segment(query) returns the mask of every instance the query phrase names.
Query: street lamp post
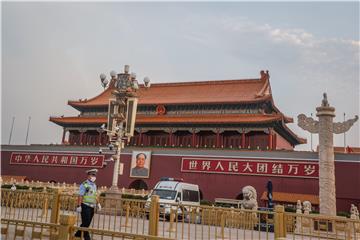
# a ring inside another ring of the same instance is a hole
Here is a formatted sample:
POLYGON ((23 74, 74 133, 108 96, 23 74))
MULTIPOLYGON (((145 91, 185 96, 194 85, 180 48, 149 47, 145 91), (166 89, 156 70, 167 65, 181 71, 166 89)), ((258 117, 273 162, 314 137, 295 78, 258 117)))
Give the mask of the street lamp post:
MULTIPOLYGON (((124 139, 129 139, 133 136, 135 123, 136 114, 138 97, 136 93, 139 88, 135 73, 129 73, 129 65, 125 65, 124 73, 117 74, 113 71, 110 73, 111 77, 111 81, 109 87, 113 88, 112 96, 109 101, 108 120, 106 128, 104 123, 101 127, 101 131, 106 131, 110 141, 109 147, 111 151, 114 146, 117 153, 112 157, 115 158, 111 190, 118 191, 118 178, 119 172, 121 151, 124 146, 124 139)), ((107 83, 105 74, 101 74, 100 77, 102 84, 106 86, 107 83)), ((150 87, 150 79, 147 77, 144 78, 144 87, 150 87)))

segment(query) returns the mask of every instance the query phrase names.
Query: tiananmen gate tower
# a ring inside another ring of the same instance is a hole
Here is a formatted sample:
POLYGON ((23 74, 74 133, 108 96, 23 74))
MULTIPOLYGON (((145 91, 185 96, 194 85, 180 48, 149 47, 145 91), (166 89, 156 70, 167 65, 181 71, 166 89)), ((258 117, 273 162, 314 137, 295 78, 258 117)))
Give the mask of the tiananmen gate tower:
MULTIPOLYGON (((307 141, 295 135, 285 124, 293 122, 292 118, 286 116, 275 106, 272 95, 268 72, 261 71, 260 79, 252 79, 212 81, 152 84, 151 88, 140 87, 138 92, 139 102, 136 120, 136 134, 127 145, 134 146, 181 147, 204 148, 233 148, 271 150, 282 149, 291 150, 297 145, 307 141)), ((109 87, 96 97, 89 99, 74 101, 68 101, 69 105, 80 111, 79 116, 63 117, 49 117, 51 121, 63 127, 64 131, 62 142, 71 145, 84 145, 97 146, 106 145, 109 141, 106 133, 99 132, 100 126, 107 122, 108 106, 112 91, 115 87, 114 82, 110 82, 109 87)))

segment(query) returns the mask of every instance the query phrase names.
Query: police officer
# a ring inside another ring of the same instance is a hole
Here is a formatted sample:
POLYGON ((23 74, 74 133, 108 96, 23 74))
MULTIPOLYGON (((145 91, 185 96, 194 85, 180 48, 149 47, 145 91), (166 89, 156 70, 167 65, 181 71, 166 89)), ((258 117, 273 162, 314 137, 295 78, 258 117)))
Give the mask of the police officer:
MULTIPOLYGON (((86 171, 87 175, 87 179, 81 184, 79 188, 78 205, 76 211, 81 214, 81 218, 82 222, 80 227, 89 227, 91 222, 94 215, 95 208, 97 207, 98 210, 101 210, 101 206, 98 201, 97 194, 97 187, 95 183, 96 179, 96 175, 98 171, 97 169, 93 169, 86 171)), ((84 231, 83 235, 85 240, 90 240, 89 231, 84 231)), ((77 231, 74 237, 81 237, 83 232, 77 231)))

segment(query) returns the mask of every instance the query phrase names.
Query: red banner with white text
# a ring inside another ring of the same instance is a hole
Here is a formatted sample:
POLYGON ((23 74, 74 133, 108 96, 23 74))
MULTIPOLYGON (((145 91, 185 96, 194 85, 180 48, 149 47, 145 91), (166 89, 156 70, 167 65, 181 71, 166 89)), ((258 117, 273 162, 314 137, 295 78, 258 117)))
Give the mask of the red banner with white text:
POLYGON ((44 152, 40 153, 20 152, 12 152, 10 160, 10 164, 31 165, 56 166, 81 167, 101 168, 103 165, 105 156, 98 154, 93 154, 59 153, 54 153, 44 152))
POLYGON ((318 178, 319 174, 319 169, 318 162, 311 161, 277 160, 243 159, 216 159, 194 158, 182 158, 181 172, 193 172, 225 174, 252 175, 277 176, 282 177, 289 177, 312 178, 318 178))

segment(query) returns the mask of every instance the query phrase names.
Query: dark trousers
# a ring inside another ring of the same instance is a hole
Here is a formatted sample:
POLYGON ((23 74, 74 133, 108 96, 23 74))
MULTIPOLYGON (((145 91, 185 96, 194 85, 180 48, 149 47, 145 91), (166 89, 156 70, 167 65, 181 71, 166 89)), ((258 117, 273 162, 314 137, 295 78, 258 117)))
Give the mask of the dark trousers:
MULTIPOLYGON (((88 206, 82 203, 81 206, 82 210, 81 211, 81 218, 82 222, 80 226, 81 227, 89 227, 91 222, 94 215, 94 208, 88 206)), ((89 240, 91 239, 88 231, 84 231, 83 235, 85 240, 89 240)), ((80 230, 76 232, 75 237, 81 237, 82 235, 82 230, 81 232, 80 230)))

